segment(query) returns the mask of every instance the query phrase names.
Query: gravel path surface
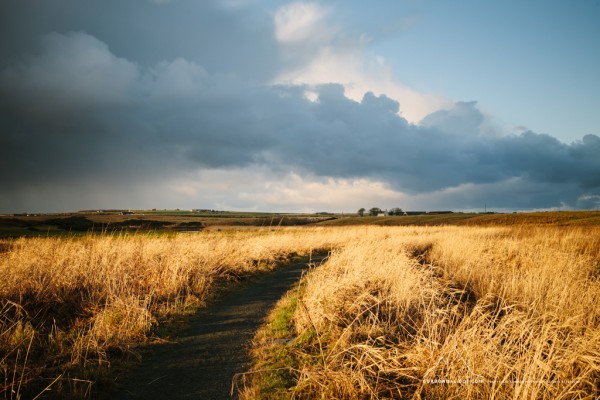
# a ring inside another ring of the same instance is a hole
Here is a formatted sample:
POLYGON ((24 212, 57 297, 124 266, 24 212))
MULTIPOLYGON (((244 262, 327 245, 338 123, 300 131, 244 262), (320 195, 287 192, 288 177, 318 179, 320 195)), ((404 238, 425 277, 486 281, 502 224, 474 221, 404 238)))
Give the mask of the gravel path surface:
MULTIPOLYGON (((194 317, 189 328, 179 334, 173 343, 148 346, 142 353, 143 362, 121 378, 122 386, 114 393, 106 393, 99 398, 120 400, 143 399, 231 399, 230 392, 234 375, 245 370, 250 360, 247 352, 250 341, 268 313, 279 299, 285 294, 309 267, 307 262, 287 265, 258 278, 227 294, 194 317)), ((322 256, 312 260, 313 263, 322 261, 322 256)))

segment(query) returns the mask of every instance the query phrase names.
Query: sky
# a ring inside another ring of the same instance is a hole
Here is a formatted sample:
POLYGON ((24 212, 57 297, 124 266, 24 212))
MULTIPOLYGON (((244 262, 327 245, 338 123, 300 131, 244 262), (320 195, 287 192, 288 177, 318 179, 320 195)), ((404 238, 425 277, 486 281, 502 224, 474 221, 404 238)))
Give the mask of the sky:
POLYGON ((0 213, 75 211, 85 209, 204 209, 293 212, 356 212, 360 207, 401 208, 405 210, 510 211, 593 209, 600 208, 600 9, 600 0, 475 1, 407 0, 358 1, 190 0, 7 0, 0 3, 0 213))

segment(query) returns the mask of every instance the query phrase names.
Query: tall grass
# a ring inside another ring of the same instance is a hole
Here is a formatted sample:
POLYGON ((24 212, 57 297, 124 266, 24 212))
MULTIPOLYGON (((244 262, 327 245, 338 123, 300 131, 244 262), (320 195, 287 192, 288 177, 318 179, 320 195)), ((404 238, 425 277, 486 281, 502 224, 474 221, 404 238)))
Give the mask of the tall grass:
MULTIPOLYGON (((600 392, 600 229, 536 227, 498 228, 445 227, 441 228, 371 228, 368 234, 356 242, 333 252, 328 263, 306 277, 292 326, 296 339, 286 351, 295 353, 296 364, 290 367, 296 382, 285 392, 287 397, 356 399, 371 398, 544 399, 599 398, 600 392)), ((255 386, 244 393, 257 393, 255 386)), ((253 385, 261 385, 258 377, 253 385)))
MULTIPOLYGON (((172 235, 113 235, 70 238, 29 238, 2 242, 0 249, 0 396, 12 399, 33 397, 47 387, 84 398, 116 356, 134 354, 133 345, 148 340, 155 328, 172 316, 203 306, 224 285, 273 268, 290 255, 332 249, 329 261, 308 275, 276 324, 283 340, 271 342, 270 351, 286 351, 278 368, 290 370, 282 379, 288 387, 283 396, 299 398, 384 398, 545 399, 596 398, 600 396, 600 254, 600 228, 590 227, 389 227, 359 226, 334 228, 287 228, 172 235)), ((264 397, 258 387, 245 390, 247 397, 264 397)))
POLYGON ((305 255, 324 248, 329 248, 346 240, 345 234, 333 235, 325 229, 303 230, 284 227, 285 229, 169 235, 113 235, 64 238, 25 238, 4 242, 0 254, 0 382, 0 397, 16 398, 32 396, 51 383, 76 396, 88 396, 90 386, 98 377, 98 372, 109 365, 115 354, 131 354, 132 345, 146 340, 154 327, 172 315, 205 305, 206 301, 225 284, 272 268, 291 254, 305 255))

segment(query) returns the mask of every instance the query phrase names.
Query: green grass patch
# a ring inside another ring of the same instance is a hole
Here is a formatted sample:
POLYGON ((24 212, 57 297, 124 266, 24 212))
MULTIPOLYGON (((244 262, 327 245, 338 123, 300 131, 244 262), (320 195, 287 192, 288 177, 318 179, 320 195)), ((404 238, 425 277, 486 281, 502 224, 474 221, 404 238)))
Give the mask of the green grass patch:
POLYGON ((253 365, 251 371, 244 376, 242 393, 241 398, 281 399, 290 397, 290 388, 294 387, 297 380, 296 371, 299 364, 296 351, 297 341, 293 327, 293 318, 297 308, 300 294, 303 286, 299 284, 285 295, 277 304, 267 319, 267 323, 260 328, 255 337, 252 351, 253 365))

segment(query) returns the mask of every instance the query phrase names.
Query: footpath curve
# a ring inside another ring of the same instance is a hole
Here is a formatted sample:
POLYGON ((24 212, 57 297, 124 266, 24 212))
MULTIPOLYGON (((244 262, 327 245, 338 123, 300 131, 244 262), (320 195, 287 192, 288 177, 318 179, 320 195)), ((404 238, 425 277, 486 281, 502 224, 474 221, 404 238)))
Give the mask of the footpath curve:
MULTIPOLYGON (((249 344, 255 333, 277 301, 299 280, 303 273, 309 269, 309 260, 284 266, 257 278, 228 293, 193 317, 189 327, 179 334, 172 343, 148 346, 142 353, 142 362, 120 378, 121 383, 116 392, 102 394, 99 399, 131 400, 139 399, 229 399, 234 374, 246 371, 250 361, 248 353, 249 344)), ((324 255, 310 260, 313 265, 323 261, 324 255)))

